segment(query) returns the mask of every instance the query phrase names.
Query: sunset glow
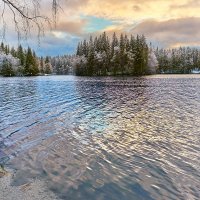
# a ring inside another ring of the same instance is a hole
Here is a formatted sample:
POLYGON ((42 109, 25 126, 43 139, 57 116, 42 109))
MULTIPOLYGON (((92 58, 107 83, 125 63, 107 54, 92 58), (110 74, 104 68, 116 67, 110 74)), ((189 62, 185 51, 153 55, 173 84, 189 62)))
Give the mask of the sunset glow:
MULTIPOLYGON (((199 27, 200 23, 200 1, 192 0, 143 0, 127 0, 123 1, 119 0, 100 0, 102 1, 94 0, 69 0, 67 1, 61 1, 62 10, 60 10, 56 29, 51 32, 46 31, 46 35, 45 39, 41 39, 41 48, 36 47, 38 52, 41 54, 45 54, 45 50, 49 47, 49 40, 53 49, 51 54, 55 55, 59 52, 65 50, 66 53, 74 53, 75 47, 79 41, 92 35, 96 35, 105 31, 109 34, 115 33, 140 34, 144 34, 150 43, 150 40, 154 46, 158 46, 168 48, 180 46, 193 46, 198 47, 200 39, 200 31, 199 27)), ((43 10, 44 13, 50 13, 48 6, 46 6, 46 10, 43 10)))

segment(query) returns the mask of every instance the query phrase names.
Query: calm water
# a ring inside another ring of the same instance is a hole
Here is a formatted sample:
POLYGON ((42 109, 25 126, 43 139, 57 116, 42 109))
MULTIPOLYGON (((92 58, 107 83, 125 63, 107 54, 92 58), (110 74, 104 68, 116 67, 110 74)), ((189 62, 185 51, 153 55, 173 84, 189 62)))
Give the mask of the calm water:
POLYGON ((190 76, 152 76, 140 78, 84 78, 68 76, 58 76, 27 78, 0 78, 0 162, 6 162, 8 166, 16 170, 16 175, 12 185, 19 185, 27 183, 35 177, 45 181, 49 189, 54 191, 61 198, 69 200, 159 200, 163 199, 188 200, 200 199, 200 75, 190 76))

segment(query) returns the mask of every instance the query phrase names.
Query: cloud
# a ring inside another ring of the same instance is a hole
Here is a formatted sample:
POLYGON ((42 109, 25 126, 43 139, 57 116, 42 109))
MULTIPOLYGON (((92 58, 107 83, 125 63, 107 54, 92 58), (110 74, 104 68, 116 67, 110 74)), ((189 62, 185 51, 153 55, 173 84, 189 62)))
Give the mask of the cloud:
POLYGON ((76 35, 81 35, 83 33, 83 29, 86 24, 87 24, 87 20, 83 19, 82 20, 66 21, 59 22, 56 27, 55 30, 58 31, 64 32, 76 35))
POLYGON ((98 1, 100 0, 88 0, 86 5, 81 8, 81 12, 83 12, 88 15, 92 15, 100 17, 103 17, 111 19, 128 21, 130 22, 147 19, 155 19, 164 20, 173 18, 188 17, 195 17, 200 16, 200 9, 198 1, 197 1, 185 0, 179 1, 181 0, 128 0, 124 1, 118 0, 104 0, 98 1), (188 12, 184 12, 184 9, 178 9, 178 6, 183 4, 187 5, 194 5, 189 10, 186 6, 185 8, 188 12))
POLYGON ((200 6, 200 2, 196 0, 189 0, 187 1, 182 3, 182 1, 179 5, 177 4, 172 4, 170 7, 170 9, 181 9, 179 10, 184 9, 198 8, 196 7, 200 6))
MULTIPOLYGON (((191 46, 200 47, 200 28, 199 30, 200 22, 200 17, 192 17, 188 18, 185 18, 173 19, 161 21, 152 19, 146 20, 143 21, 138 23, 132 24, 127 23, 127 24, 123 23, 115 25, 110 26, 103 30, 104 32, 105 30, 110 37, 115 32, 118 36, 122 33, 126 33, 128 35, 137 35, 137 34, 141 35, 145 35, 149 42, 152 42, 154 45, 163 47, 167 48, 170 47, 191 46)), ((97 34, 100 32, 96 33, 97 34)))
POLYGON ((115 30, 118 34, 125 32, 128 34, 143 34, 147 37, 149 41, 153 41, 154 44, 165 47, 173 47, 182 45, 187 46, 187 45, 194 46, 200 46, 200 28, 199 30, 200 22, 200 1, 192 0, 124 0, 126 1, 118 0, 69 0, 64 2, 63 8, 64 12, 59 15, 62 20, 58 26, 58 31, 69 33, 73 35, 77 35, 81 37, 87 37, 89 34, 96 35, 106 30, 110 36, 115 30), (101 24, 98 19, 102 20, 101 24))
POLYGON ((191 18, 170 19, 170 20, 163 21, 149 20, 143 22, 131 29, 131 33, 136 34, 143 34, 147 36, 150 40, 159 41, 163 46, 168 47, 173 46, 177 46, 177 44, 186 46, 187 45, 191 45, 193 46, 200 45, 200 28, 199 30, 200 22, 200 18, 191 17, 191 18))
MULTIPOLYGON (((200 46, 199 42, 200 40, 200 33, 199 29, 200 21, 200 0, 123 0, 74 0, 60 0, 62 10, 60 10, 58 18, 57 28, 53 30, 51 36, 47 34, 47 40, 42 40, 40 45, 48 54, 48 48, 59 49, 64 49, 64 45, 75 46, 77 45, 77 41, 84 38, 88 38, 89 34, 96 35, 106 30, 110 36, 115 30, 118 34, 125 32, 128 34, 144 34, 151 41, 161 46, 168 47, 172 47, 180 45, 200 46)), ((41 13, 50 16, 52 16, 50 0, 43 0, 41 5, 42 9, 41 13)), ((13 27, 13 23, 8 16, 8 23, 13 27)), ((11 32, 12 37, 9 41, 16 40, 11 32)), ((48 28, 45 28, 46 32, 48 33, 48 28)), ((35 32, 31 30, 32 34, 35 32)))

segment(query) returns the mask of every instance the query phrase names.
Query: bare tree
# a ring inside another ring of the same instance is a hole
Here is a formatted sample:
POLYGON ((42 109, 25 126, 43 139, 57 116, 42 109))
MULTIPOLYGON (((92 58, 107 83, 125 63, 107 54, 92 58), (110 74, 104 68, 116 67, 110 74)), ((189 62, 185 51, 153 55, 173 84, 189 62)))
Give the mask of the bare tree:
POLYGON ((11 20, 14 24, 15 29, 17 33, 19 39, 23 38, 27 38, 28 35, 33 31, 37 31, 37 34, 38 38, 42 35, 44 34, 44 27, 46 27, 46 24, 50 26, 55 25, 59 6, 59 0, 45 0, 45 2, 41 0, 0 0, 0 27, 1 33, 0 31, 0 36, 4 38, 6 34, 6 30, 8 25, 8 21, 11 20), (41 14, 42 4, 42 3, 47 4, 51 4, 52 6, 52 17, 45 15, 41 14))

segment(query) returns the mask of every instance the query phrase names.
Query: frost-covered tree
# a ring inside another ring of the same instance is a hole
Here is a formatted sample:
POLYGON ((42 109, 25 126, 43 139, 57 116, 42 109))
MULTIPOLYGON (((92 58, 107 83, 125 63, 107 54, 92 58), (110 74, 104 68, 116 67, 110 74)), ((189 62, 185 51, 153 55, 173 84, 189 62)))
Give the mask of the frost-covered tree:
POLYGON ((156 73, 158 66, 158 61, 153 49, 151 47, 148 54, 148 73, 152 74, 156 74, 156 73))
POLYGON ((52 68, 53 73, 58 75, 62 75, 73 74, 74 65, 75 61, 76 55, 65 55, 61 56, 51 57, 50 60, 52 68))
POLYGON ((77 53, 76 55, 80 57, 84 56, 87 61, 84 66, 80 67, 81 63, 77 64, 80 65, 75 69, 80 69, 77 74, 80 75, 139 75, 147 73, 148 55, 148 48, 145 37, 138 35, 136 40, 132 35, 130 39, 127 35, 121 34, 119 39, 114 32, 112 39, 109 39, 105 32, 93 40, 88 41, 84 40, 85 41, 79 43, 77 49, 77 53))
POLYGON ((50 59, 48 56, 46 56, 44 69, 44 73, 47 74, 51 74, 52 72, 52 67, 50 59))
POLYGON ((9 76, 14 76, 15 75, 14 70, 12 67, 12 64, 6 59, 4 59, 2 63, 1 70, 1 75, 8 77, 9 76))
POLYGON ((34 51, 29 47, 27 50, 23 49, 21 45, 19 45, 16 49, 13 47, 10 48, 9 45, 6 45, 2 42, 0 46, 0 71, 5 60, 8 64, 9 62, 9 67, 12 67, 14 74, 14 75, 19 76, 24 76, 29 75, 27 76, 36 75, 39 73, 39 68, 38 70, 39 64, 38 59, 34 51), (10 50, 8 52, 8 49, 12 49, 10 50))
POLYGON ((158 62, 158 72, 161 73, 192 73, 193 70, 199 70, 200 68, 200 50, 198 49, 186 47, 179 47, 181 48, 173 49, 158 49, 157 47, 156 54, 155 52, 158 62))
MULTIPOLYGON (((3 42, 1 46, 0 53, 0 74, 1 74, 5 76, 11 76, 15 75, 18 69, 19 63, 19 59, 15 57, 9 53, 10 54, 6 54, 5 48, 2 48, 2 46, 4 46, 3 42)), ((7 44, 6 46, 8 47, 7 44)))

